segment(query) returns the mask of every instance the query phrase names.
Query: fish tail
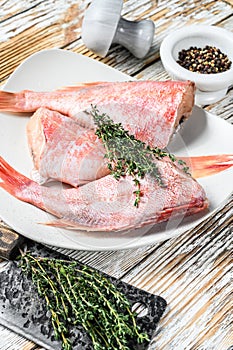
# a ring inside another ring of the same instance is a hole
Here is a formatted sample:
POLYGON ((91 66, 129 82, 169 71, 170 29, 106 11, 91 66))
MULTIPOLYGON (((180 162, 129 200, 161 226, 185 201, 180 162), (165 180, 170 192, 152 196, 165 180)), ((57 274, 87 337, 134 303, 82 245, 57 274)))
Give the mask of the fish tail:
POLYGON ((0 110, 3 111, 18 111, 17 107, 16 106, 16 94, 14 93, 2 91, 0 91, 0 110))
POLYGON ((30 112, 34 110, 30 108, 26 107, 26 97, 27 89, 23 91, 14 93, 12 92, 0 91, 0 111, 15 112, 30 112))
POLYGON ((187 158, 181 158, 187 162, 191 169, 192 176, 195 178, 200 178, 217 174, 221 172, 226 170, 232 166, 233 166, 233 155, 231 154, 222 154, 218 155, 202 156, 198 156, 187 158))
POLYGON ((25 202, 31 203, 38 206, 42 208, 43 206, 40 199, 40 195, 38 190, 40 186, 30 179, 25 176, 21 174, 13 168, 0 156, 0 178, 2 182, 0 182, 0 188, 2 188, 15 197, 25 202))

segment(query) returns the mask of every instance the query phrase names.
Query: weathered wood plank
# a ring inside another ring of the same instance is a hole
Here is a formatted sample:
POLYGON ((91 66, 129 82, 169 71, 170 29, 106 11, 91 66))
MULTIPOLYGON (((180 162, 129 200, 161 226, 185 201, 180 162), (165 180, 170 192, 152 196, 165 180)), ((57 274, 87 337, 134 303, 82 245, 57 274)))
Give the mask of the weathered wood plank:
POLYGON ((21 0, 16 2, 6 1, 8 0, 4 0, 0 1, 0 21, 4 21, 7 19, 17 15, 22 12, 30 10, 32 7, 36 7, 41 1, 42 0, 31 0, 27 1, 21 0))
POLYGON ((227 349, 233 342, 232 334, 233 328, 232 301, 232 270, 233 264, 232 260, 233 236, 233 201, 230 201, 226 208, 216 214, 202 228, 191 230, 181 239, 171 240, 158 248, 128 274, 124 277, 125 281, 150 292, 161 295, 167 299, 169 306, 169 311, 160 323, 153 343, 156 348, 161 350, 174 349, 184 350, 189 349, 213 349, 227 349))
POLYGON ((58 1, 52 0, 41 1, 35 6, 14 16, 7 19, 0 24, 0 60, 1 64, 0 75, 0 81, 6 79, 19 64, 30 55, 40 50, 57 47, 62 47, 80 37, 82 16, 88 2, 87 0, 80 1, 72 0, 67 1, 61 0, 58 1))
MULTIPOLYGON (((83 0, 79 1, 71 0, 66 1, 62 0, 47 0, 45 1, 33 1, 30 3, 26 1, 21 1, 17 3, 11 2, 7 2, 6 5, 1 7, 2 14, 9 18, 1 22, 1 32, 0 41, 3 43, 7 41, 10 44, 11 39, 17 37, 19 34, 27 36, 27 30, 32 27, 39 28, 48 28, 53 25, 57 25, 57 36, 63 37, 67 27, 72 27, 76 29, 80 28, 80 21, 84 11, 88 3, 88 0, 83 0), (13 7, 16 13, 12 17, 11 13, 13 7), (8 3, 10 7, 7 7, 8 3)), ((80 30, 77 35, 80 36, 80 30)))
MULTIPOLYGON (((68 2, 61 0, 54 6, 54 0, 47 0, 49 1, 39 3, 34 7, 2 22, 0 28, 0 60, 1 64, 0 79, 2 83, 23 60, 33 53, 39 50, 55 47, 65 47, 72 50, 86 55, 90 57, 97 58, 98 57, 86 49, 80 37, 83 14, 89 0, 83 0, 78 2, 74 0, 68 2), (13 59, 12 52, 16 53, 13 59)), ((223 1, 214 2, 210 0, 205 0, 197 6, 193 3, 186 1, 182 2, 182 8, 179 0, 168 1, 159 1, 156 7, 152 1, 142 0, 135 5, 135 1, 129 0, 124 3, 122 14, 131 19, 150 18, 155 21, 156 28, 154 41, 150 52, 146 58, 142 60, 135 59, 125 48, 117 46, 113 47, 106 58, 100 60, 126 73, 131 75, 136 73, 154 61, 159 57, 159 47, 163 38, 171 31, 186 24, 198 23, 215 24, 227 17, 232 13, 232 7, 227 3, 223 1)))
POLYGON ((0 325, 0 349, 3 350, 32 350, 37 349, 37 346, 32 342, 16 334, 0 325))
POLYGON ((205 108, 207 110, 212 113, 221 117, 227 121, 233 124, 233 88, 230 92, 229 90, 227 97, 225 98, 221 101, 205 108))
MULTIPOLYGON (((164 295, 168 300, 170 309, 158 328, 151 349, 168 350, 174 349, 185 350, 226 350, 233 342, 232 316, 231 312, 232 302, 230 284, 230 269, 232 265, 232 201, 227 206, 218 211, 216 215, 181 237, 159 244, 130 251, 112 252, 79 252, 63 251, 78 259, 117 277, 124 277, 125 280, 145 289, 164 295), (186 321, 186 327, 181 328, 186 321)), ((112 47, 107 57, 102 59, 86 49, 80 37, 82 14, 89 1, 61 0, 51 0, 41 1, 33 0, 16 2, 4 0, 0 3, 0 81, 4 82, 16 67, 27 57, 38 50, 55 47, 65 47, 70 50, 92 57, 140 79, 152 79, 163 80, 169 78, 163 70, 161 63, 157 60, 159 56, 159 47, 163 37, 176 28, 185 24, 198 23, 217 24, 233 31, 232 10, 233 0, 221 1, 206 0, 201 1, 133 0, 125 1, 122 14, 132 20, 143 18, 149 18, 155 21, 156 29, 155 38, 149 55, 143 60, 137 60, 124 49, 118 46, 112 47)), ((0 350, 44 350, 0 326, 0 350)), ((225 99, 206 109, 233 123, 232 113, 233 93, 231 90, 225 99)))
POLYGON ((85 264, 86 264, 117 278, 120 278, 128 271, 134 266, 135 266, 146 257, 149 253, 154 251, 155 247, 160 245, 162 243, 159 243, 152 246, 147 246, 136 249, 115 251, 99 252, 76 251, 72 251, 65 249, 59 249, 55 247, 51 247, 55 250, 65 254, 85 264))
POLYGON ((224 0, 231 5, 232 7, 233 5, 233 0, 224 0))

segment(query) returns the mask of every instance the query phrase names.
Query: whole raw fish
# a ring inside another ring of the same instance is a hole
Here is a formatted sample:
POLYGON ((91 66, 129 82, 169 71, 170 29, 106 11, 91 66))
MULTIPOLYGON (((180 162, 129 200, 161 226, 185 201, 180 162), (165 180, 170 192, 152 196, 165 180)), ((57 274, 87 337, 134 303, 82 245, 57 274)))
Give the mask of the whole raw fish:
POLYGON ((89 231, 118 231, 127 230, 165 221, 172 217, 195 214, 207 208, 208 204, 205 193, 201 186, 196 181, 176 167, 171 161, 158 161, 158 166, 163 182, 165 186, 160 186, 156 180, 147 174, 141 181, 140 189, 142 194, 138 209, 134 205, 135 196, 133 192, 135 188, 132 176, 122 178, 118 181, 110 175, 89 183, 78 188, 66 188, 45 187, 40 185, 14 170, 4 159, 0 157, 0 187, 8 192, 15 197, 22 201, 30 203, 56 216, 57 220, 48 224, 65 228, 70 228, 89 231))
POLYGON ((50 92, 35 92, 26 90, 18 93, 13 93, 2 91, 0 93, 0 111, 25 112, 33 112, 42 106, 59 112, 70 117, 79 123, 82 127, 94 128, 94 124, 93 119, 89 112, 93 106, 96 106, 100 113, 105 113, 116 123, 122 123, 123 127, 138 139, 147 143, 152 147, 157 147, 162 148, 166 147, 171 137, 179 123, 190 116, 194 102, 194 84, 189 81, 184 82, 178 81, 166 81, 162 82, 150 81, 134 81, 130 82, 111 82, 80 84, 76 87, 50 92))

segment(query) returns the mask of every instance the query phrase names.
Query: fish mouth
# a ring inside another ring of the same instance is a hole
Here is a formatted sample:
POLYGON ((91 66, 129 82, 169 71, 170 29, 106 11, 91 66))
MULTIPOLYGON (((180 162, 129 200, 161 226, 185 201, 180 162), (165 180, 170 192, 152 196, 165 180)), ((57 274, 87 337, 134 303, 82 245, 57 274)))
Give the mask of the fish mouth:
POLYGON ((191 116, 194 105, 195 96, 195 92, 196 88, 194 83, 192 82, 188 82, 190 83, 185 92, 182 98, 182 100, 177 111, 176 119, 175 121, 174 128, 174 132, 171 138, 180 131, 185 121, 191 116))
POLYGON ((182 115, 180 119, 177 127, 180 127, 188 118, 188 116, 186 115, 182 115))
POLYGON ((178 134, 182 129, 186 120, 187 120, 189 116, 187 115, 182 115, 178 122, 178 123, 175 124, 174 132, 172 136, 171 137, 170 141, 173 140, 174 136, 178 134))
POLYGON ((158 213, 158 216, 156 222, 150 219, 145 222, 143 222, 138 226, 134 228, 139 228, 147 225, 160 223, 162 222, 166 222, 169 220, 175 219, 179 217, 182 218, 193 215, 200 213, 198 212, 202 212, 207 209, 208 209, 209 205, 209 202, 207 198, 203 198, 202 200, 197 198, 197 199, 193 201, 188 204, 185 204, 177 206, 176 207, 166 208, 158 213))

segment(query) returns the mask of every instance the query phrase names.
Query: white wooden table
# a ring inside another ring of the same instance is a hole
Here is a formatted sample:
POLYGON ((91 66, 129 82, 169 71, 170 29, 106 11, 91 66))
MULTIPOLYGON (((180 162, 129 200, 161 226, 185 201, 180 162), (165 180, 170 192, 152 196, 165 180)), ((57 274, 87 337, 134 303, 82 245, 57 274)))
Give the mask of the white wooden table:
MULTIPOLYGON (((150 348, 155 350, 228 350, 233 344, 232 251, 233 243, 233 202, 231 198, 220 208, 216 214, 180 237, 153 245, 131 250, 99 252, 75 251, 60 250, 72 257, 145 290, 162 296, 168 301, 168 308, 158 327, 150 348)), ((125 0, 122 15, 131 20, 143 18, 154 20, 156 28, 156 34, 151 51, 145 59, 139 60, 130 55, 128 51, 118 46, 112 47, 106 58, 101 59, 86 48, 81 40, 81 25, 84 11, 89 1, 85 0, 34 0, 26 1, 0 0, 0 83, 4 84, 12 72, 25 58, 42 49, 51 48, 63 48, 91 57, 139 79, 163 80, 168 78, 162 66, 159 56, 159 47, 163 38, 174 29, 189 24, 197 23, 214 24, 233 31, 233 0, 217 1, 205 0, 201 1, 157 0, 125 0)), ((37 345, 0 326, 0 350, 40 350, 37 345)), ((233 90, 229 90, 227 96, 215 105, 205 106, 207 110, 233 124, 233 90)))

